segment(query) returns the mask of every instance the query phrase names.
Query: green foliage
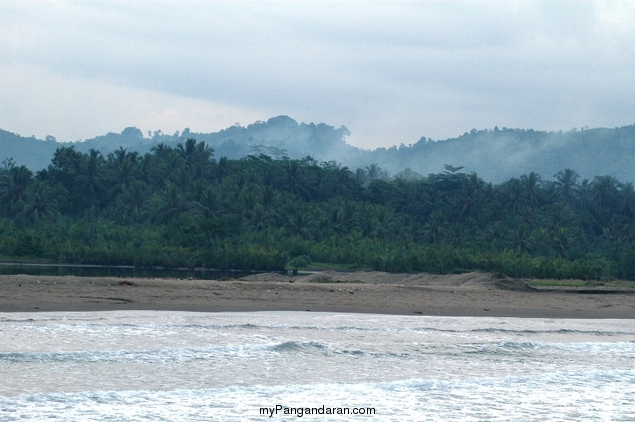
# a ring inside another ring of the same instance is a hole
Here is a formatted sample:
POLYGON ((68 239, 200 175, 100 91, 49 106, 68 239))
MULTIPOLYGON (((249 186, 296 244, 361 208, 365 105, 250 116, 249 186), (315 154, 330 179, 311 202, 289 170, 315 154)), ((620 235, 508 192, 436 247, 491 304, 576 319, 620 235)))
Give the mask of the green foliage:
MULTIPOLYGON (((334 162, 320 163, 309 157, 298 160, 283 157, 277 160, 261 154, 238 160, 214 159, 213 151, 205 143, 189 138, 175 148, 162 144, 143 155, 121 148, 104 157, 97 151, 79 152, 74 148, 58 148, 48 169, 35 173, 8 160, 0 170, 0 255, 56 259, 65 262, 175 267, 203 266, 224 269, 277 270, 305 268, 312 262, 326 263, 336 268, 371 268, 382 271, 451 273, 471 270, 496 271, 518 277, 598 279, 617 277, 635 279, 635 188, 608 175, 582 181, 574 170, 564 169, 545 181, 535 172, 494 185, 486 183, 475 174, 461 173, 462 167, 446 166, 445 172, 418 177, 397 177, 393 179, 377 165, 355 172, 334 162)), ((139 136, 130 129, 125 136, 139 136)))
POLYGON ((299 268, 305 268, 311 264, 311 260, 309 256, 305 255, 300 255, 302 256, 297 256, 293 258, 287 263, 286 267, 291 268, 293 271, 293 275, 297 274, 299 268))

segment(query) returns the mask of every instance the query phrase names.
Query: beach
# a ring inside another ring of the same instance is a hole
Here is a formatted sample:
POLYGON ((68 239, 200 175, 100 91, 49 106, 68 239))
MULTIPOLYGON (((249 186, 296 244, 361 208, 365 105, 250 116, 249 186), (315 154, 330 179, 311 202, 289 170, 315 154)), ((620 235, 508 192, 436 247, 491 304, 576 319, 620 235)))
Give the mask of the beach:
POLYGON ((632 388, 635 378, 635 295, 632 288, 607 286, 533 288, 521 280, 494 274, 472 273, 454 275, 323 272, 293 277, 272 273, 220 280, 17 275, 0 276, 0 372, 0 417, 3 421, 40 420, 258 420, 281 417, 292 411, 317 416, 321 408, 335 409, 332 420, 425 420, 437 421, 454 420, 628 420, 635 410, 632 388))
POLYGON ((518 317, 531 318, 581 318, 588 319, 611 318, 635 319, 635 289, 586 289, 578 291, 574 289, 534 289, 519 280, 482 273, 471 273, 455 275, 412 274, 392 274, 376 272, 337 273, 325 272, 302 276, 290 277, 273 273, 259 274, 237 279, 214 280, 178 279, 12 275, 0 275, 0 312, 148 310, 207 312, 287 311, 364 313, 406 315, 518 317))

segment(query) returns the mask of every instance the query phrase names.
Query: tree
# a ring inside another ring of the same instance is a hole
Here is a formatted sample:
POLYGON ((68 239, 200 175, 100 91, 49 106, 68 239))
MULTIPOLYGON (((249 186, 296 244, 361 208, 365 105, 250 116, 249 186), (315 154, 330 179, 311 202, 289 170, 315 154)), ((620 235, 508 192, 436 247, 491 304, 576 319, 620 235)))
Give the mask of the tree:
POLYGON ((444 164, 444 173, 449 174, 454 174, 463 169, 465 167, 461 166, 457 167, 447 164, 444 164))
POLYGON ((542 199, 541 182, 541 176, 536 173, 532 171, 527 175, 523 175, 520 179, 523 186, 523 194, 527 201, 530 206, 536 206, 540 203, 542 199))
POLYGON ((123 211, 125 215, 131 218, 135 222, 141 222, 146 216, 148 196, 149 197, 144 181, 136 180, 129 185, 125 187, 121 195, 118 197, 119 209, 123 211))
POLYGON ((57 201, 50 189, 44 183, 37 181, 32 184, 30 188, 26 193, 24 201, 24 206, 21 213, 28 219, 38 222, 45 221, 60 216, 57 201))
POLYGON ((111 180, 112 178, 110 192, 113 196, 128 189, 132 185, 136 179, 135 175, 137 168, 139 158, 139 154, 135 152, 128 153, 126 149, 120 147, 120 149, 108 155, 108 166, 111 172, 111 180))
POLYGON ((105 182, 104 167, 105 161, 100 152, 94 149, 91 149, 88 154, 88 158, 84 161, 81 169, 81 173, 78 177, 78 181, 82 192, 89 206, 93 206, 100 201, 100 196, 104 191, 105 182))
POLYGON ((184 161, 187 168, 190 172, 195 171, 197 175, 202 175, 202 173, 210 163, 211 158, 213 155, 213 150, 205 145, 205 142, 197 143, 195 138, 188 138, 184 144, 179 143, 177 146, 177 151, 184 161))
POLYGON ((305 255, 300 255, 302 256, 297 256, 293 258, 287 263, 287 267, 291 267, 293 271, 293 275, 297 275, 298 273, 298 269, 301 268, 309 266, 311 264, 311 260, 309 256, 305 255))
POLYGON ((579 174, 572 170, 567 168, 561 171, 554 175, 556 181, 557 191, 561 200, 567 203, 572 203, 576 200, 579 186, 578 180, 580 176, 579 174))
POLYGON ((308 189, 312 187, 312 183, 308 179, 304 172, 304 168, 298 160, 286 160, 286 165, 284 169, 284 185, 287 190, 296 195, 304 199, 312 199, 311 191, 308 189))
POLYGON ((521 209, 528 204, 528 201, 522 181, 516 178, 512 178, 502 184, 499 188, 500 195, 503 208, 509 212, 516 213, 521 209))
POLYGON ((619 182, 612 176, 596 176, 593 180, 590 187, 591 193, 591 198, 594 206, 598 213, 602 213, 608 209, 614 208, 619 194, 619 182))
POLYGON ((314 224, 314 220, 304 211, 298 208, 293 207, 291 211, 287 218, 286 227, 290 234, 307 238, 312 238, 312 229, 314 224))
POLYGON ((620 204, 619 205, 620 210, 626 217, 633 218, 635 215, 635 188, 632 182, 628 182, 623 184, 620 192, 619 199, 620 204))
POLYGON ((4 171, 0 179, 0 205, 4 214, 10 216, 14 216, 18 212, 17 207, 23 199, 26 192, 32 181, 33 174, 29 169, 24 166, 16 166, 9 164, 10 167, 4 171))

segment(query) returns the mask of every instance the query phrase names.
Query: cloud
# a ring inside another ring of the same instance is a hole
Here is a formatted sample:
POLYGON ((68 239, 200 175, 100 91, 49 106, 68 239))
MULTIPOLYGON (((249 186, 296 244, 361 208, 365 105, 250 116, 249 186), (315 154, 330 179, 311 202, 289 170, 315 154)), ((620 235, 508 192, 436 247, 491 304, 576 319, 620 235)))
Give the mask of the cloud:
MULTIPOLYGON (((27 77, 9 89, 0 89, 1 101, 22 110, 37 109, 40 117, 31 122, 33 128, 53 124, 80 138, 130 125, 159 124, 160 128, 181 122, 192 128, 223 113, 223 122, 287 114, 299 121, 323 121, 334 126, 345 125, 352 131, 351 142, 366 147, 416 142, 422 135, 438 139, 459 135, 473 128, 500 126, 566 130, 573 126, 614 126, 632 123, 634 83, 635 2, 599 1, 468 1, 349 1, 345 2, 237 1, 139 1, 30 1, 0 4, 0 63, 4 69, 27 69, 40 86, 62 97, 56 110, 42 109, 27 77), (76 113, 81 101, 104 119, 90 118, 80 125, 69 117, 76 113), (121 97, 131 95, 133 107, 122 106, 121 97), (160 125, 160 118, 171 122, 160 125)), ((3 127, 14 131, 20 116, 0 118, 3 127)))
POLYGON ((143 132, 161 130, 165 133, 173 133, 188 127, 197 132, 210 132, 217 131, 237 123, 246 124, 269 117, 266 112, 180 96, 159 91, 116 85, 100 80, 75 78, 52 75, 37 68, 22 66, 0 66, 0 80, 7 82, 0 87, 0 98, 21 98, 29 101, 0 101, 0 127, 27 136, 35 135, 39 139, 51 134, 61 141, 73 141, 82 140, 110 132, 119 132, 126 127, 133 126, 139 127, 143 132))

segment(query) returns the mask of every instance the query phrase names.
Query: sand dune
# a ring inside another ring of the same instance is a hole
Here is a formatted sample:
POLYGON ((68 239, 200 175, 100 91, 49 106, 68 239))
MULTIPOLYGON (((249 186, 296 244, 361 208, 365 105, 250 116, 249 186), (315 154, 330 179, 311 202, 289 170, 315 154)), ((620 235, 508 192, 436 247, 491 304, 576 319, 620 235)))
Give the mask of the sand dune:
MULTIPOLYGON (((394 274, 383 272, 364 272, 360 271, 351 273, 328 271, 293 278, 296 282, 307 283, 356 283, 414 286, 443 290, 460 290, 464 291, 475 290, 492 290, 531 291, 535 290, 520 280, 515 279, 502 275, 475 272, 453 275, 441 275, 425 273, 414 274, 394 274)), ((274 273, 266 273, 246 277, 242 280, 277 281, 289 280, 286 276, 274 273)))

